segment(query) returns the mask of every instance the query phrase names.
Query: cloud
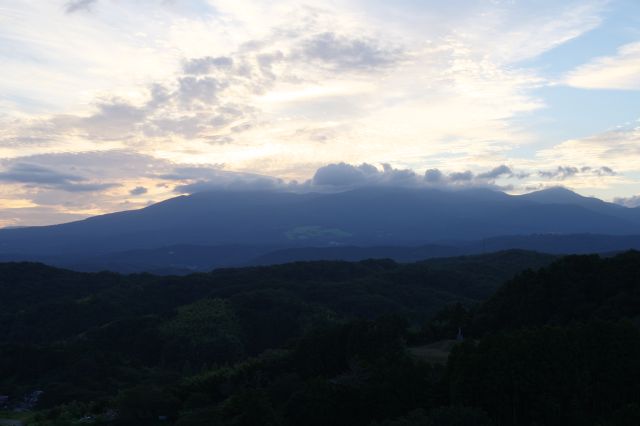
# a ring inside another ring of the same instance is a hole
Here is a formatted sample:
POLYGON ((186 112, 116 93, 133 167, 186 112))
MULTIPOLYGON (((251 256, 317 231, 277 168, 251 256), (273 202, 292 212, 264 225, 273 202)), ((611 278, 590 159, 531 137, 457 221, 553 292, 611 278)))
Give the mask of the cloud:
POLYGON ((57 189, 68 192, 101 192, 113 188, 121 186, 121 184, 117 183, 66 183, 68 184, 55 185, 53 189, 57 189))
POLYGON ((584 173, 591 173, 597 176, 602 176, 600 177, 609 176, 616 176, 617 174, 614 170, 609 167, 605 166, 603 166, 599 168, 594 168, 587 166, 580 168, 580 170, 584 173))
POLYGON ((602 176, 613 176, 618 174, 614 171, 614 170, 609 167, 605 166, 604 166, 599 169, 595 172, 602 176))
POLYGON ((361 187, 420 187, 422 183, 418 176, 414 171, 407 169, 397 169, 387 164, 382 164, 381 169, 366 163, 358 165, 353 165, 342 162, 330 164, 317 169, 312 178, 302 183, 295 181, 288 181, 275 177, 256 174, 230 171, 219 168, 191 167, 187 168, 177 168, 170 173, 159 176, 161 179, 188 182, 176 186, 174 190, 179 193, 190 193, 213 190, 245 191, 250 190, 279 190, 299 192, 324 191, 344 191, 361 187))
POLYGON ((17 163, 12 165, 5 171, 0 173, 0 180, 7 182, 33 184, 58 185, 67 185, 74 182, 82 181, 85 179, 75 175, 62 173, 48 168, 33 164, 25 163, 17 163))
POLYGON ((471 181, 474 177, 473 173, 470 171, 465 171, 463 172, 457 172, 451 173, 448 177, 449 181, 456 182, 467 182, 471 181))
MULTIPOLYGON (((159 179, 168 183, 174 182, 179 184, 173 186, 173 192, 178 193, 193 193, 205 191, 218 190, 240 191, 257 190, 291 189, 292 185, 279 178, 264 175, 224 170, 224 164, 217 164, 208 166, 198 166, 174 167, 160 174, 154 176, 155 179, 159 179)), ((173 185, 167 185, 163 183, 157 185, 170 187, 173 185)))
POLYGON ((143 90, 139 90, 135 101, 117 96, 105 99, 101 98, 93 103, 93 111, 87 114, 57 114, 43 120, 22 123, 21 129, 13 122, 13 131, 4 137, 0 131, 0 144, 15 146, 28 135, 36 143, 55 145, 68 136, 80 137, 94 143, 117 141, 132 146, 167 144, 167 140, 176 136, 189 141, 197 140, 213 144, 225 144, 234 140, 233 134, 255 129, 261 124, 257 118, 258 108, 251 103, 256 94, 260 94, 273 85, 277 77, 271 68, 274 63, 283 59, 282 53, 247 50, 228 56, 194 58, 185 62, 182 71, 169 80, 150 84, 143 90), (232 92, 232 96, 220 96, 227 91, 232 92))
POLYGON ((229 70, 234 64, 233 58, 225 56, 215 57, 208 56, 206 57, 189 59, 184 65, 184 73, 189 74, 198 75, 209 74, 213 71, 218 69, 229 70))
MULTIPOLYGON (((561 165, 575 163, 588 165, 592 164, 605 163, 607 167, 615 171, 619 174, 625 172, 640 172, 640 127, 631 126, 609 131, 585 138, 568 140, 550 148, 539 150, 536 154, 536 160, 542 163, 561 165)), ((605 170, 601 170, 603 175, 607 174, 605 170)))
POLYGON ((512 168, 506 165, 502 164, 487 171, 476 174, 469 170, 458 172, 453 172, 447 173, 435 168, 426 170, 424 177, 424 181, 428 186, 445 187, 479 187, 490 188, 500 190, 512 190, 514 187, 510 184, 501 186, 496 184, 495 180, 501 178, 522 180, 530 175, 526 172, 514 172, 512 168))
POLYGON ((495 179, 504 176, 514 176, 511 170, 508 166, 504 165, 500 165, 489 171, 478 175, 478 178, 485 179, 495 179))
POLYGON ((624 206, 627 207, 633 208, 640 207, 640 195, 634 195, 636 196, 626 197, 618 197, 614 198, 613 202, 624 206))
POLYGON ((337 163, 328 165, 320 168, 316 171, 312 179, 313 185, 323 186, 346 187, 354 185, 358 185, 367 182, 372 178, 377 178, 380 173, 376 167, 369 164, 364 163, 358 166, 354 166, 346 163, 337 163))
POLYGON ((0 139, 6 144, 15 143, 27 133, 40 142, 54 145, 71 135, 96 143, 103 141, 123 143, 132 146, 166 144, 168 138, 177 137, 214 144, 228 144, 235 140, 234 134, 258 130, 266 121, 258 116, 263 113, 261 104, 255 102, 257 96, 263 95, 280 82, 300 86, 309 81, 326 78, 325 72, 316 66, 308 67, 311 62, 322 63, 334 72, 338 68, 342 71, 360 71, 390 64, 398 55, 398 51, 380 48, 373 39, 328 33, 320 33, 312 37, 272 30, 270 43, 249 41, 239 49, 220 56, 199 56, 183 60, 181 71, 168 80, 151 82, 146 90, 137 90, 136 100, 120 96, 99 99, 93 103, 93 111, 88 114, 57 114, 46 120, 26 125, 16 134, 0 139), (270 44, 282 45, 284 49, 273 49, 270 44))
MULTIPOLYGON (((12 205, 11 199, 21 200, 26 199, 37 205, 56 206, 62 211, 67 210, 75 214, 97 214, 124 209, 120 205, 130 194, 128 188, 139 186, 142 182, 151 184, 158 180, 156 175, 167 173, 176 166, 168 161, 129 152, 116 150, 112 151, 77 153, 42 154, 12 159, 4 159, 0 160, 0 197, 6 200, 6 208, 12 205)), ((164 199, 173 195, 170 189, 154 189, 153 193, 148 195, 164 199)), ((140 202, 146 202, 146 194, 138 194, 145 199, 140 202)), ((134 204, 127 208, 135 208, 134 204)))
POLYGON ((144 187, 140 186, 134 188, 129 191, 130 194, 135 196, 140 195, 146 194, 148 191, 148 189, 144 187))
POLYGON ((564 166, 558 166, 555 170, 547 171, 538 171, 539 176, 546 178, 554 179, 558 179, 562 180, 576 175, 579 171, 578 167, 564 166))
POLYGON ((635 42, 620 47, 615 56, 607 56, 597 58, 579 67, 568 73, 563 82, 569 86, 586 89, 608 89, 631 90, 640 90, 640 42, 635 42))
POLYGON ((85 178, 80 176, 61 172, 48 168, 34 164, 24 163, 17 163, 12 165, 5 171, 0 173, 0 181, 38 187, 45 188, 51 188, 68 192, 92 192, 101 191, 120 185, 115 183, 87 183, 85 178))
POLYGON ((65 12, 69 14, 80 11, 89 11, 99 0, 73 0, 66 3, 65 8, 65 12))
POLYGON ((376 40, 361 38, 353 38, 342 36, 332 32, 325 32, 313 36, 303 41, 302 46, 296 55, 303 61, 319 63, 341 71, 355 71, 370 70, 391 65, 401 58, 401 52, 397 49, 386 49, 380 46, 376 40))
POLYGON ((244 173, 224 172, 220 172, 208 180, 201 180, 191 183, 176 186, 173 192, 180 193, 193 193, 216 190, 237 191, 257 191, 286 189, 287 185, 283 180, 267 176, 244 173))
POLYGON ((386 163, 382 163, 383 170, 382 177, 384 184, 394 186, 413 186, 417 183, 419 183, 419 179, 417 174, 413 170, 407 169, 397 169, 386 163))
MULTIPOLYGON (((471 10, 454 17, 433 6, 434 20, 442 19, 441 33, 424 26, 414 28, 411 22, 401 30, 395 25, 373 25, 368 11, 330 5, 314 8, 299 6, 291 2, 263 5, 215 1, 217 13, 204 16, 197 20, 167 15, 162 7, 155 11, 173 29, 169 35, 157 32, 156 17, 130 13, 123 22, 107 18, 125 8, 141 12, 145 7, 132 4, 116 7, 110 2, 100 3, 105 11, 91 21, 105 33, 132 35, 113 48, 128 55, 113 60, 128 64, 149 51, 175 61, 173 69, 169 63, 157 64, 153 70, 168 70, 159 74, 149 71, 100 93, 99 97, 84 100, 84 105, 93 105, 93 112, 57 115, 39 132, 25 125, 15 137, 27 134, 50 141, 51 151, 66 140, 81 141, 86 150, 106 142, 149 154, 159 149, 181 162, 202 161, 199 155, 234 163, 234 167, 245 169, 250 165, 284 164, 279 153, 290 152, 308 168, 299 172, 300 179, 319 164, 335 161, 330 153, 349 145, 345 161, 377 163, 389 158, 392 145, 395 162, 418 168, 417 155, 427 147, 434 155, 464 148, 471 157, 519 139, 508 123, 513 116, 542 106, 526 92, 541 82, 531 71, 494 63, 474 41, 474 36, 486 35, 487 28, 469 27, 469 37, 456 29, 468 27, 463 15, 475 16, 471 10), (300 141, 295 132, 300 129, 329 128, 332 132, 322 132, 300 141), (319 140, 328 145, 324 152, 311 154, 306 144, 319 140), (469 119, 462 121, 457 117, 462 106, 469 111, 469 119), (387 77, 380 79, 375 72, 382 69, 387 77), (207 145, 226 146, 213 151, 207 145), (378 139, 374 147, 371 134, 378 139), (114 93, 104 100, 104 93, 114 93)), ((486 15, 500 14, 500 31, 516 28, 508 18, 512 15, 526 21, 516 10, 489 3, 480 8, 486 15)), ((106 44, 86 28, 90 39, 85 47, 106 44)), ((546 18, 556 13, 558 6, 546 4, 542 13, 546 18)), ((497 48, 508 43, 509 38, 496 36, 498 42, 484 44, 497 48)), ((584 14, 572 20, 570 34, 575 34, 584 14)), ((255 172, 276 174, 280 171, 259 167, 255 172)), ((98 70, 113 70, 113 63, 99 65, 98 70)), ((564 15, 561 27, 548 26, 564 33, 566 21, 564 15)), ((96 68, 92 62, 79 68, 96 68)))
POLYGON ((445 175, 439 170, 437 169, 428 169, 425 173, 424 177, 426 182, 432 184, 438 184, 444 182, 446 179, 445 175))
MULTIPOLYGON (((17 216, 9 224, 33 224, 54 223, 117 211, 146 207, 149 201, 167 199, 175 196, 173 185, 186 181, 178 180, 172 185, 161 187, 156 185, 161 179, 157 176, 172 172, 177 165, 169 161, 121 150, 75 153, 42 154, 12 159, 0 159, 0 197, 4 209, 11 209, 17 216), (44 215, 40 218, 36 218, 40 214, 44 215), (147 189, 144 193, 141 188, 147 189)), ((7 221, 0 214, 0 226, 7 221)))
POLYGON ((551 170, 544 170, 538 171, 538 176, 544 179, 548 180, 563 181, 573 179, 584 179, 612 177, 619 175, 613 169, 607 166, 596 167, 586 166, 579 167, 571 166, 559 166, 555 169, 551 170))
POLYGON ((495 168, 488 172, 482 173, 476 176, 473 172, 469 171, 446 173, 438 169, 428 169, 422 177, 410 169, 397 169, 386 163, 382 163, 382 170, 370 164, 365 163, 356 166, 344 163, 331 164, 319 168, 309 183, 314 187, 331 187, 344 190, 356 187, 369 186, 412 187, 416 188, 423 187, 457 188, 466 187, 485 187, 498 188, 493 182, 492 176, 496 177, 505 174, 501 166, 495 168))
POLYGON ((365 163, 356 166, 342 162, 343 163, 336 163, 321 167, 316 171, 312 179, 302 186, 301 189, 306 187, 336 190, 345 190, 360 187, 374 186, 397 187, 417 187, 422 184, 418 176, 413 170, 407 169, 397 169, 386 163, 381 164, 382 170, 373 165, 365 163))
POLYGON ((178 91, 178 96, 183 105, 189 106, 198 101, 204 104, 212 104, 216 102, 218 94, 227 86, 226 83, 223 83, 212 77, 199 77, 187 76, 179 79, 178 82, 179 86, 178 91))
POLYGON ((222 163, 217 165, 207 166, 197 166, 175 167, 171 170, 169 172, 157 175, 157 178, 165 180, 199 180, 215 178, 219 176, 221 170, 224 166, 222 163))
POLYGON ((155 158, 151 156, 123 150, 106 150, 77 153, 65 153, 43 154, 34 155, 12 159, 0 159, 0 165, 11 168, 18 163, 26 163, 53 170, 59 173, 69 174, 68 171, 73 171, 73 176, 79 180, 104 179, 110 180, 118 178, 129 179, 164 173, 173 169, 175 164, 167 160, 155 158))
POLYGON ((427 171, 443 176, 437 183, 421 178, 415 171, 408 169, 395 168, 388 164, 384 163, 379 167, 366 163, 355 165, 342 162, 329 164, 318 168, 311 179, 301 183, 258 174, 228 171, 220 168, 191 167, 185 168, 177 168, 170 173, 158 176, 164 180, 188 182, 175 186, 175 192, 182 193, 191 193, 212 190, 282 190, 299 192, 322 191, 344 191, 364 187, 408 187, 415 188, 435 186, 456 188, 463 186, 489 186, 486 180, 473 180, 473 174, 468 172, 446 175, 438 170, 427 171), (471 175, 471 179, 459 179, 458 175, 471 175))
MULTIPOLYGON (((146 113, 145 109, 140 108, 118 99, 107 102, 102 102, 97 105, 98 111, 89 117, 69 120, 68 123, 73 126, 75 120, 75 127, 82 129, 88 132, 89 136, 93 138, 106 139, 116 139, 125 137, 132 134, 136 131, 136 127, 145 119, 146 113)), ((64 127, 66 117, 61 117, 61 123, 64 127)))

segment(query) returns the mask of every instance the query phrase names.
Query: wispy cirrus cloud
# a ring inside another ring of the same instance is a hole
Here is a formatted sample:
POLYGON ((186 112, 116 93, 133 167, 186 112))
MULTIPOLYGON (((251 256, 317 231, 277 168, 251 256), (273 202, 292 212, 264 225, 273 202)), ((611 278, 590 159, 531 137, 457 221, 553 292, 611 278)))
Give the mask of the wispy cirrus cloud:
POLYGON ((586 89, 606 89, 629 90, 640 90, 640 42, 633 42, 620 47, 614 56, 610 56, 598 57, 587 63, 578 67, 567 74, 563 82, 569 86, 586 89))
POLYGON ((632 125, 627 127, 613 130, 581 139, 568 140, 549 148, 538 151, 537 156, 541 161, 559 166, 578 163, 584 166, 605 163, 607 167, 618 172, 635 172, 640 170, 640 128, 632 125))

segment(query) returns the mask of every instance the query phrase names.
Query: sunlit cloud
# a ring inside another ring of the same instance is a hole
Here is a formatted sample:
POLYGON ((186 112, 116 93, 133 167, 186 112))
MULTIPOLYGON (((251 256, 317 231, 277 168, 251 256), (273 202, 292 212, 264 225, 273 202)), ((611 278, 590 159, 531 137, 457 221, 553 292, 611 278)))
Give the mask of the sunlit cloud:
MULTIPOLYGON (((571 187, 609 189, 634 181, 627 174, 637 172, 637 128, 603 133, 589 138, 540 143, 539 136, 522 122, 548 106, 537 90, 557 83, 540 68, 525 63, 603 25, 609 1, 542 1, 534 7, 511 1, 456 0, 451 2, 309 1, 190 0, 186 2, 82 0, 28 3, 1 1, 0 49, 4 65, 0 71, 0 195, 5 206, 16 205, 14 223, 42 223, 49 221, 139 207, 176 195, 209 188, 259 185, 303 190, 327 164, 371 165, 375 182, 428 184, 449 185, 483 185, 517 192, 560 183, 571 187)), ((569 73, 565 83, 576 87, 637 89, 637 44, 628 44, 604 58, 596 58, 569 73)))
POLYGON ((615 55, 596 58, 590 62, 579 67, 569 73, 564 80, 566 84, 577 88, 598 89, 640 90, 640 42, 635 42, 620 47, 615 55))

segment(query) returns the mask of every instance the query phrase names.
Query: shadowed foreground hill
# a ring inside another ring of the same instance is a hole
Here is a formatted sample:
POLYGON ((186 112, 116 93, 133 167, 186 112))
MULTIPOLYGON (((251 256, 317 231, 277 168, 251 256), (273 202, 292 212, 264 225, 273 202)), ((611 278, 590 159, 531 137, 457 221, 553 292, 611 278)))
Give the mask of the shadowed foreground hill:
POLYGON ((448 382, 452 401, 457 404, 473 406, 490 414, 496 424, 515 425, 631 425, 640 422, 640 408, 638 401, 640 384, 640 252, 629 252, 610 258, 601 258, 597 256, 567 256, 540 270, 523 272, 499 289, 493 297, 467 316, 453 315, 448 319, 467 325, 470 335, 481 339, 474 341, 470 340, 454 348, 449 360, 448 382))
POLYGON ((545 325, 563 325, 576 321, 582 321, 595 318, 606 320, 628 318, 640 323, 640 252, 632 251, 614 257, 602 258, 595 256, 567 256, 538 271, 528 271, 519 275, 499 289, 497 293, 481 307, 475 318, 475 324, 479 329, 494 332, 500 330, 545 325))
POLYGON ((182 277, 157 277, 149 275, 79 274, 31 264, 0 265, 0 290, 11 290, 11 299, 0 299, 4 327, 0 339, 0 393, 19 395, 36 388, 45 390, 34 426, 72 424, 89 415, 97 424, 156 425, 159 416, 168 417, 165 423, 186 426, 206 425, 417 426, 429 425, 492 426, 576 425, 623 426, 640 423, 640 332, 633 322, 640 314, 640 253, 631 252, 604 259, 597 256, 572 256, 553 261, 551 256, 514 251, 479 256, 445 259, 402 265, 384 259, 359 262, 303 262, 278 266, 221 270, 182 277), (414 357, 407 347, 453 336, 463 326, 467 340, 454 346, 445 368, 414 357), (29 293, 48 286, 57 290, 30 301, 29 293), (419 331, 417 326, 424 318, 430 318, 419 331), (490 296, 503 280, 508 283, 490 296))
MULTIPOLYGON (((253 315, 277 314, 279 304, 296 310, 294 317, 309 315, 317 311, 341 317, 374 317, 387 313, 403 314, 414 320, 425 319, 442 306, 453 301, 477 302, 486 298, 505 280, 524 269, 545 266, 553 260, 553 256, 521 251, 508 251, 493 254, 428 261, 403 265, 387 260, 370 260, 356 263, 340 262, 303 262, 274 266, 215 270, 207 274, 195 274, 182 277, 160 277, 147 274, 123 275, 112 273, 78 273, 31 263, 0 263, 0 317, 4 326, 0 329, 0 342, 49 342, 72 337, 78 333, 124 318, 148 315, 170 315, 174 308, 205 298, 237 301, 238 309, 247 304, 253 315)), ((256 322, 255 326, 270 325, 256 322)))

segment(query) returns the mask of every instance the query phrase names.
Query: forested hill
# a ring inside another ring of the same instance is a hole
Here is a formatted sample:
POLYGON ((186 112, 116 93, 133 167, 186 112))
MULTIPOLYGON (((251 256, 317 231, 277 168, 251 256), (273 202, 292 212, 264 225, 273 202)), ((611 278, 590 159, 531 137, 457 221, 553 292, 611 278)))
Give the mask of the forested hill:
POLYGON ((146 274, 124 276, 112 273, 84 274, 59 270, 35 264, 0 264, 0 305, 0 393, 16 398, 36 389, 44 391, 29 425, 50 426, 88 422, 93 424, 202 426, 206 425, 339 426, 555 426, 578 425, 621 426, 640 424, 640 333, 634 323, 640 314, 640 252, 628 252, 614 257, 572 256, 559 259, 531 252, 511 251, 488 255, 435 260, 402 265, 384 259, 359 262, 303 262, 277 266, 221 270, 182 277, 158 277, 146 274), (430 347, 454 346, 445 367, 422 355, 430 347), (464 330, 464 342, 452 341, 460 328, 464 330))
POLYGON ((79 273, 32 263, 0 263, 0 318, 4 326, 0 330, 0 342, 47 342, 69 338, 79 333, 126 318, 148 315, 169 315, 176 308, 204 298, 228 300, 236 313, 258 316, 276 328, 282 325, 268 315, 290 316, 293 323, 320 310, 342 317, 373 318, 388 313, 405 315, 413 321, 422 321, 446 304, 456 301, 478 302, 489 297, 502 282, 524 269, 545 266, 553 260, 554 256, 522 251, 506 251, 493 254, 445 259, 437 259, 411 264, 400 264, 387 260, 372 260, 353 263, 336 261, 302 262, 272 266, 216 270, 211 272, 180 277, 164 277, 147 274, 121 275, 114 273, 79 273))
POLYGON ((640 424, 640 274, 640 252, 628 252, 609 258, 594 256, 567 256, 538 271, 525 271, 501 287, 493 297, 475 310, 447 309, 436 324, 428 324, 426 328, 432 331, 450 320, 449 329, 458 326, 464 327, 472 338, 455 347, 448 361, 447 383, 451 400, 457 404, 479 408, 488 413, 496 425, 599 425, 622 426, 640 424))
POLYGON ((584 256, 567 256, 538 271, 529 270, 522 273, 501 287, 491 299, 486 302, 475 316, 474 325, 484 332, 494 332, 503 330, 544 325, 565 325, 575 321, 583 321, 596 318, 606 320, 625 318, 640 320, 640 252, 631 251, 614 257, 584 256))

